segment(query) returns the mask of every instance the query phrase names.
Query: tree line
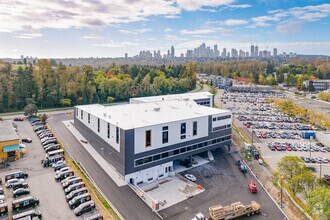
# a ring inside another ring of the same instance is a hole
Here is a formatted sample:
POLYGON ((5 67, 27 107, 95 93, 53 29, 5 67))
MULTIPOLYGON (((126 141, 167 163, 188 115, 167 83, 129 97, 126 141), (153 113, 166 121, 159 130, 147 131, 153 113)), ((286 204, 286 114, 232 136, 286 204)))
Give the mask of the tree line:
POLYGON ((273 61, 243 60, 235 60, 220 62, 207 62, 199 64, 199 71, 203 73, 219 75, 248 82, 265 85, 274 85, 280 83, 285 83, 291 85, 296 85, 300 89, 306 89, 313 90, 313 88, 303 88, 303 81, 311 79, 330 79, 330 64, 326 60, 314 59, 293 59, 286 63, 282 63, 271 60, 273 61))
POLYGON ((197 65, 193 63, 189 63, 184 65, 155 66, 143 65, 121 65, 111 64, 106 68, 100 69, 95 69, 89 65, 85 65, 81 67, 76 66, 72 67, 54 63, 46 59, 40 59, 33 65, 21 65, 16 69, 9 63, 0 63, 0 112, 5 112, 18 110, 22 110, 28 102, 34 101, 39 108, 46 108, 78 105, 76 104, 104 103, 113 101, 127 101, 130 97, 135 97, 181 93, 189 91, 195 88, 196 84, 197 65))

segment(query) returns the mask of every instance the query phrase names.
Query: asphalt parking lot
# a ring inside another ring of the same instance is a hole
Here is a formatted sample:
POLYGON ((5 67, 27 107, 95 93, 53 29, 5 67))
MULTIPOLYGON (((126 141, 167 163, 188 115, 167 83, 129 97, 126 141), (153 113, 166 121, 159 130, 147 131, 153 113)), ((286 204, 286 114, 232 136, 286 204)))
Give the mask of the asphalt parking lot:
MULTIPOLYGON (((225 96, 230 97, 236 97, 235 101, 227 99, 222 100, 227 103, 222 105, 226 108, 234 109, 235 117, 235 124, 252 140, 252 132, 254 133, 253 138, 253 144, 258 147, 262 156, 273 168, 277 168, 277 162, 285 156, 310 157, 310 152, 306 150, 311 144, 312 146, 311 158, 319 158, 323 157, 330 160, 330 152, 324 150, 324 147, 318 147, 324 152, 314 150, 316 146, 316 141, 312 142, 308 139, 303 139, 301 136, 302 130, 315 129, 314 126, 302 124, 299 120, 287 117, 287 116, 280 113, 275 109, 270 107, 265 100, 268 95, 232 93, 228 92, 225 96), (273 151, 268 147, 268 143, 279 143, 276 145, 283 145, 287 143, 293 146, 298 146, 305 150, 290 150, 273 151)), ((315 167, 315 171, 319 173, 321 172, 321 176, 330 173, 330 162, 326 162, 322 163, 306 163, 307 166, 315 167)), ((271 95, 285 98, 281 94, 271 95)))
POLYGON ((194 175, 197 179, 196 183, 202 185, 206 190, 202 193, 189 199, 159 212, 165 219, 173 220, 178 219, 192 219, 198 212, 202 212, 206 216, 208 216, 208 208, 212 206, 220 204, 224 206, 239 201, 245 204, 247 204, 254 200, 260 204, 262 210, 260 214, 252 217, 244 217, 239 219, 283 219, 284 216, 275 204, 258 183, 258 194, 252 194, 247 187, 251 179, 256 181, 250 172, 245 174, 241 173, 235 163, 236 159, 240 159, 237 154, 229 154, 223 149, 218 149, 213 152, 215 160, 207 164, 194 168, 182 173, 183 174, 189 173, 194 175))
MULTIPOLYGON (((41 146, 40 140, 38 138, 29 122, 26 120, 22 122, 15 122, 18 126, 18 133, 20 138, 30 137, 32 139, 32 143, 26 144, 27 148, 27 154, 22 158, 16 161, 10 163, 9 167, 0 170, 0 176, 4 181, 4 177, 7 173, 18 170, 22 170, 28 172, 29 176, 26 180, 29 186, 31 192, 30 195, 39 197, 40 205, 35 208, 42 212, 43 219, 55 220, 60 219, 82 219, 82 217, 78 218, 74 215, 73 211, 68 207, 62 188, 54 179, 55 172, 50 168, 43 168, 40 162, 45 154, 41 146)), ((11 210, 12 194, 12 189, 8 189, 6 201, 10 210, 11 210)))

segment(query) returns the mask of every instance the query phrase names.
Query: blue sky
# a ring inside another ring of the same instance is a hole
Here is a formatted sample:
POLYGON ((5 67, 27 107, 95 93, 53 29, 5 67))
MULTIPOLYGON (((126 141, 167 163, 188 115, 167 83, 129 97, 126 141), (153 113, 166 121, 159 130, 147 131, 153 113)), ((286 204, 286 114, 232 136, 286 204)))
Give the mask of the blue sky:
POLYGON ((232 48, 241 49, 248 51, 251 44, 257 44, 260 49, 267 49, 278 48, 279 53, 286 52, 294 52, 306 54, 321 54, 330 55, 330 2, 323 0, 256 0, 252 1, 234 0, 93 0, 86 1, 80 0, 55 0, 51 1, 37 0, 16 0, 15 7, 11 1, 0 1, 0 57, 17 57, 21 55, 43 57, 47 58, 54 57, 116 57, 123 56, 126 51, 131 57, 141 50, 160 50, 164 54, 173 44, 176 49, 176 57, 188 49, 196 47, 203 42, 210 46, 217 44, 220 51, 225 47, 229 50, 232 48))

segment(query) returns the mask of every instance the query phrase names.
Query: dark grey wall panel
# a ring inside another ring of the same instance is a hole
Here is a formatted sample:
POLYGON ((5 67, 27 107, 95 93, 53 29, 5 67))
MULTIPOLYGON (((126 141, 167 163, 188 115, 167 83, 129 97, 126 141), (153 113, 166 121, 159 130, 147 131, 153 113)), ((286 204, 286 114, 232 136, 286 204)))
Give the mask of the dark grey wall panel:
POLYGON ((79 120, 74 117, 74 125, 76 129, 80 132, 93 147, 98 152, 113 166, 114 166, 119 173, 124 176, 125 174, 125 166, 124 168, 125 162, 125 147, 121 143, 125 144, 124 137, 124 131, 120 129, 120 147, 121 153, 116 150, 108 143, 101 138, 79 120))

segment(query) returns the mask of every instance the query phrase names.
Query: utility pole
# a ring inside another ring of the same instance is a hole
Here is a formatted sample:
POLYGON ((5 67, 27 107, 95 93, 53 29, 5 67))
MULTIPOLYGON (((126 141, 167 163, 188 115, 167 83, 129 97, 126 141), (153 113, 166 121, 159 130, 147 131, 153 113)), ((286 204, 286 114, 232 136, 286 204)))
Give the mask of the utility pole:
POLYGON ((283 197, 282 193, 283 195, 282 182, 282 176, 280 182, 281 187, 280 198, 281 204, 280 202, 280 207, 283 208, 283 197))

